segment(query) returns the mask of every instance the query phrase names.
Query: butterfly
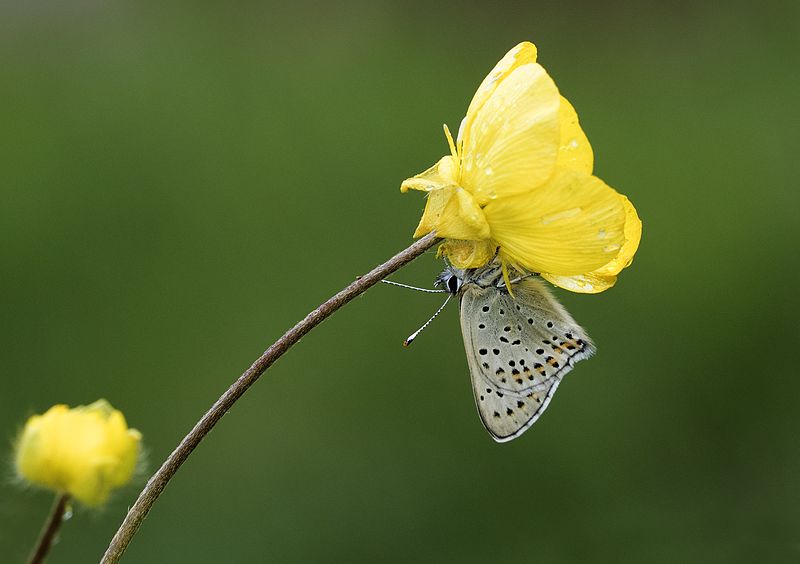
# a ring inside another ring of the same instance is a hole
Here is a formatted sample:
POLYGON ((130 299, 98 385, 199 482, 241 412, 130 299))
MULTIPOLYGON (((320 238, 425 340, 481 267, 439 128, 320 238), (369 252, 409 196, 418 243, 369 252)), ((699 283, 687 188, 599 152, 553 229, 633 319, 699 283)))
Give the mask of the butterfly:
POLYGON ((504 280, 501 265, 494 261, 486 266, 474 269, 459 269, 449 265, 438 277, 436 284, 443 286, 450 295, 459 298, 461 326, 475 401, 482 422, 495 441, 506 442, 518 437, 534 424, 548 406, 563 377, 580 361, 596 352, 593 342, 552 294, 545 283, 536 275, 530 274, 511 280, 513 296, 504 280))

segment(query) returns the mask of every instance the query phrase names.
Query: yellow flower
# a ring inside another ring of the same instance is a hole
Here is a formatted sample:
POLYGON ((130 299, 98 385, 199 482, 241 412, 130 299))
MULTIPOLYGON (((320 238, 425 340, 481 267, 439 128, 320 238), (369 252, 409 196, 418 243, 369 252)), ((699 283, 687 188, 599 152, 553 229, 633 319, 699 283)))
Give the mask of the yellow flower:
POLYGON ((554 284, 575 292, 595 293, 613 286, 618 273, 631 263, 641 238, 641 223, 630 201, 593 175, 593 152, 571 104, 562 96, 546 71, 537 62, 535 45, 524 41, 509 51, 482 82, 472 100, 454 142, 448 128, 444 127, 451 154, 420 174, 403 182, 400 191, 417 190, 427 192, 427 205, 414 237, 433 232, 446 239, 439 251, 457 268, 477 268, 485 265, 497 256, 504 266, 539 273, 554 284))
POLYGON ((42 415, 35 415, 29 418, 16 443, 15 465, 18 476, 31 484, 62 492, 66 492, 85 504, 93 506, 105 503, 112 489, 127 484, 133 474, 139 453, 141 435, 137 430, 128 428, 123 414, 101 399, 88 406, 80 406, 70 409, 65 405, 55 405, 42 415))

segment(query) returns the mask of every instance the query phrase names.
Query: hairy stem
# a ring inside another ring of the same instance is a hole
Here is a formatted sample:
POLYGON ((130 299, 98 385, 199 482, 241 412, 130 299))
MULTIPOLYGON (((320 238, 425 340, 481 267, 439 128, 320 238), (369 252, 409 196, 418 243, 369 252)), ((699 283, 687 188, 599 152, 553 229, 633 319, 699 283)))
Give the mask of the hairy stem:
POLYGON ((45 559, 49 552, 63 522, 65 513, 70 499, 70 495, 63 493, 59 493, 56 497, 50 514, 41 532, 36 545, 29 559, 29 564, 41 564, 45 559))
POLYGON ((170 480, 208 432, 213 428, 220 419, 260 376, 282 355, 312 329, 343 306, 381 280, 419 256, 439 241, 432 232, 416 242, 367 274, 362 276, 316 308, 269 347, 220 397, 200 419, 149 480, 119 527, 102 559, 101 564, 117 563, 149 511, 170 480))

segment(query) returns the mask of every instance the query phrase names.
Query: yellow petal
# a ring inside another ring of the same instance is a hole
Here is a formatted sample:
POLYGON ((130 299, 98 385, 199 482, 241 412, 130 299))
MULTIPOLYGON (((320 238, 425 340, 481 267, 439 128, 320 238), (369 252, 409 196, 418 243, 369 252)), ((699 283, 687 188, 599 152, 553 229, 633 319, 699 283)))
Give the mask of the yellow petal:
POLYGON ((560 276, 547 273, 541 273, 542 277, 555 285, 567 290, 578 293, 591 294, 599 293, 608 289, 616 283, 617 276, 598 276, 592 273, 570 276, 560 276))
POLYGON ((506 77, 519 66, 536 62, 537 54, 537 49, 531 42, 521 42, 513 48, 499 61, 488 75, 484 79, 478 88, 471 102, 467 112, 468 116, 474 116, 491 96, 494 91, 501 82, 506 77))
POLYGON ((559 110, 560 130, 560 144, 557 161, 556 168, 571 168, 589 174, 593 172, 593 152, 587 137, 580 126, 577 114, 570 102, 562 96, 559 110))
POLYGON ((476 112, 469 111, 464 125, 459 184, 473 194, 480 206, 494 199, 527 191, 543 183, 552 175, 557 158, 560 139, 560 127, 559 118, 560 96, 554 83, 541 66, 533 62, 517 67, 501 80, 489 97, 476 112))
POLYGON ((444 188, 434 190, 429 192, 423 214, 417 227, 413 235, 415 238, 420 237, 435 230, 439 223, 447 203, 452 195, 453 186, 449 186, 444 188))
POLYGON ((632 203, 625 196, 620 195, 625 210, 626 216, 624 231, 625 240, 618 254, 605 265, 589 273, 572 276, 560 276, 542 272, 542 276, 554 284, 565 289, 579 293, 599 293, 615 285, 618 273, 624 268, 630 265, 637 250, 641 238, 642 224, 632 203))
POLYGON ((401 185, 401 192, 405 193, 410 189, 424 191, 433 191, 455 183, 455 179, 457 168, 454 160, 452 156, 445 156, 434 165, 423 172, 411 178, 405 180, 401 185))
POLYGON ((457 268, 467 269, 468 268, 478 268, 488 264, 495 255, 497 246, 493 241, 489 240, 474 241, 472 240, 457 240, 449 239, 439 247, 437 256, 445 256, 451 264, 457 268))
POLYGON ((641 239, 642 229, 642 223, 632 203, 623 195, 619 195, 625 210, 626 217, 624 231, 625 241, 617 256, 608 263, 596 271, 596 274, 605 276, 616 275, 624 268, 630 265, 637 250, 641 239))
POLYGON ((439 237, 455 239, 473 240, 488 239, 490 231, 484 213, 469 193, 457 186, 449 186, 442 189, 429 192, 428 201, 422 218, 414 236, 418 237, 434 230, 439 237))
POLYGON ((483 209, 491 228, 492 236, 499 244, 501 258, 532 271, 568 276, 588 273, 604 265, 617 256, 625 241, 624 231, 626 214, 623 202, 618 193, 598 178, 572 170, 558 170, 545 185, 530 192, 494 200, 483 209))

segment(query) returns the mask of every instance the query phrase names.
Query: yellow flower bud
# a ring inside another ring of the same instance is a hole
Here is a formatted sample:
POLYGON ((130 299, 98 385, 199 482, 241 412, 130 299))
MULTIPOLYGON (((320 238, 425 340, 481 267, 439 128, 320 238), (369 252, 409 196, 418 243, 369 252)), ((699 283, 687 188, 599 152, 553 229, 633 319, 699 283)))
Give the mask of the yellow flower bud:
POLYGON ((125 484, 131 479, 139 455, 141 435, 136 429, 129 429, 123 414, 101 399, 87 406, 79 406, 71 409, 65 405, 55 405, 42 415, 35 415, 29 418, 16 443, 15 465, 18 476, 31 484, 69 494, 86 505, 95 506, 104 503, 112 490, 125 484))

